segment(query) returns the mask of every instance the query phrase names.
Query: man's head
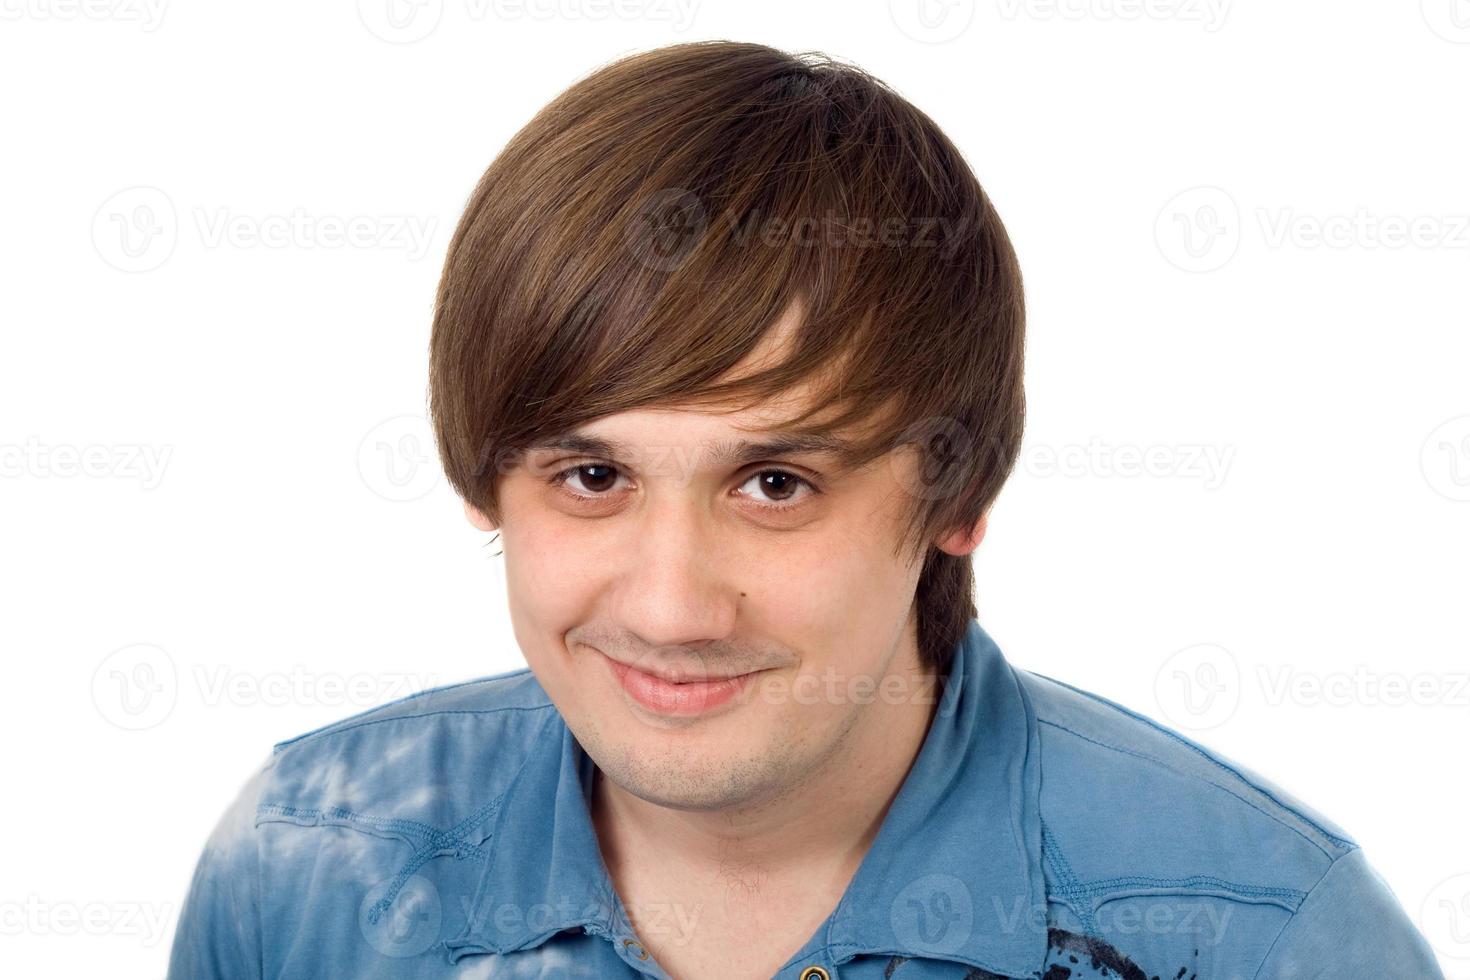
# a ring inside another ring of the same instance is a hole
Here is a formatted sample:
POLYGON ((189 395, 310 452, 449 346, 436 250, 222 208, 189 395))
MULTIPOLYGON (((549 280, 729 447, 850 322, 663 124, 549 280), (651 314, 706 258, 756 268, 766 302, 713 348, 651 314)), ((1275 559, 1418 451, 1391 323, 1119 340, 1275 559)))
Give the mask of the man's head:
MULTIPOLYGON (((916 670, 941 678, 974 610, 970 555, 1018 450, 1023 422, 1023 308, 1019 270, 1004 229, 963 158, 930 119, 864 71, 814 54, 791 55, 757 44, 693 42, 635 55, 598 70, 560 95, 511 140, 477 185, 451 243, 437 299, 431 346, 431 411, 444 468, 477 527, 501 530, 515 633, 529 663, 593 755, 652 759, 654 730, 621 727, 631 707, 607 658, 649 669, 717 674, 764 670, 763 680, 834 671, 844 677, 916 670), (808 440, 746 456, 717 453, 716 447, 781 438, 808 440)), ((677 727, 683 746, 697 738, 710 771, 762 780, 753 767, 785 752, 815 757, 854 722, 859 705, 747 695, 677 727)))

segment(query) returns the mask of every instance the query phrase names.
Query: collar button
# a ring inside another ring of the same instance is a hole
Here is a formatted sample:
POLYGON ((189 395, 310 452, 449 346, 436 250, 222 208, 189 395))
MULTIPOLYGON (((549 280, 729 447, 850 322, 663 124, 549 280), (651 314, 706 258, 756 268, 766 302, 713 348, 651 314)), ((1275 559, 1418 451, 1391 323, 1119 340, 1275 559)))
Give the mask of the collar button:
POLYGON ((813 965, 804 969, 800 975, 800 980, 830 980, 830 976, 827 970, 820 966, 813 965))

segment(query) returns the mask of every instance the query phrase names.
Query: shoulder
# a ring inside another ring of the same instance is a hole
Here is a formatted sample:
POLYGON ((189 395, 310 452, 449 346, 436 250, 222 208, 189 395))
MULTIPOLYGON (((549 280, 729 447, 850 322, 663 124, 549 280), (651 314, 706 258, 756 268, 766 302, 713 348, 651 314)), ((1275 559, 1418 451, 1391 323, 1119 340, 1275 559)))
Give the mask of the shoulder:
POLYGON ((170 977, 322 975, 321 955, 363 962, 362 970, 344 966, 339 975, 365 975, 383 955, 403 956, 398 919, 362 919, 405 889, 431 905, 450 933, 465 927, 464 908, 450 896, 472 896, 488 854, 485 846, 512 788, 559 715, 528 668, 421 691, 278 742, 239 791, 211 835, 196 870, 172 956, 170 977), (430 857, 451 855, 431 872, 414 874, 430 857))
POLYGON ((334 721, 274 744, 267 766, 269 773, 257 786, 257 819, 283 819, 293 822, 314 822, 329 814, 414 821, 429 826, 444 826, 507 790, 536 738, 556 710, 528 667, 472 680, 431 688, 334 721))
POLYGON ((1206 890, 1247 901, 1268 901, 1293 910, 1336 861, 1359 846, 1342 828, 1278 785, 1223 754, 1116 702, 1031 671, 1015 670, 1035 713, 1041 752, 1043 847, 1049 868, 1071 888, 1132 890, 1143 886, 1206 890))

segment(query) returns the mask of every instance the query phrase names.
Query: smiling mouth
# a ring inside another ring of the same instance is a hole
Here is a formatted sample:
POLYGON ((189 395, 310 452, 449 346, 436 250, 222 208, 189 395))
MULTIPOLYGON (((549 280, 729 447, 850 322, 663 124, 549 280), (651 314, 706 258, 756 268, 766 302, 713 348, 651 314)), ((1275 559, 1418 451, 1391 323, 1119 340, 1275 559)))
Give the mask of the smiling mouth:
POLYGON ((629 696, 644 707, 662 715, 673 716, 695 716, 728 703, 740 695, 762 670, 708 678, 685 678, 677 681, 627 665, 603 654, 618 682, 629 696))
POLYGON ((625 664, 630 669, 647 675, 668 684, 683 686, 698 684, 713 684, 737 679, 759 671, 752 671, 736 674, 714 675, 704 675, 682 674, 678 672, 667 673, 659 671, 653 671, 625 664))

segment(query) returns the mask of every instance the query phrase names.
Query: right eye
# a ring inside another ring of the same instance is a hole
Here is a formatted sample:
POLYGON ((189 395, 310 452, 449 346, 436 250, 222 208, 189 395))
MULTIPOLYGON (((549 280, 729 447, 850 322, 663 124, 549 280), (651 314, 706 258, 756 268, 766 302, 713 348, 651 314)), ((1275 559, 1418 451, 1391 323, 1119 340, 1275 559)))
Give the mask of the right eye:
POLYGON ((618 473, 615 467, 604 463, 583 463, 560 470, 548 480, 551 485, 561 487, 568 496, 583 500, 594 499, 599 496, 606 496, 615 484, 618 473), (565 488, 575 479, 583 485, 583 491, 565 488))

